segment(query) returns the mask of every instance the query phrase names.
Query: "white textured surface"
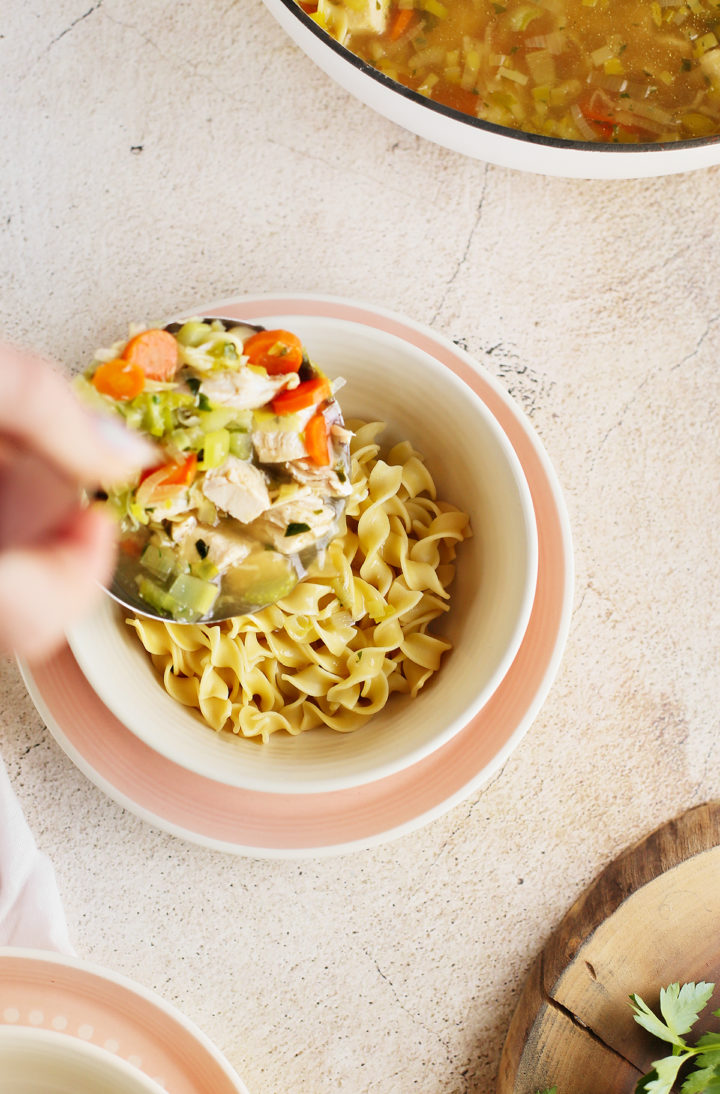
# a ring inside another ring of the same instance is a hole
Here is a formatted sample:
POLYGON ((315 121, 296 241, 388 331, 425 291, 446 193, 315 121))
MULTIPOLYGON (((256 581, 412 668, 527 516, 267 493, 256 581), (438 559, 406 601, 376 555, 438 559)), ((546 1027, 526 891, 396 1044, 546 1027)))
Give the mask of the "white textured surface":
POLYGON ((686 807, 718 795, 719 695, 717 597, 720 568, 717 339, 719 334, 717 169, 643 182, 565 182, 486 167, 410 136, 337 90, 289 41, 260 2, 10 0, 0 16, 0 240, 0 326, 5 335, 32 342, 75 366, 116 334, 118 321, 156 316, 247 291, 306 290, 367 299, 409 314, 467 345, 525 407, 559 472, 571 513, 577 566, 574 624, 560 675, 527 737, 489 787, 430 826, 379 849, 315 863, 258 862, 232 858, 161 835, 105 798, 66 759, 36 715, 13 664, 2 668, 2 753, 39 844, 55 864, 78 953, 152 986, 200 1024, 236 1066, 252 1093, 491 1094, 502 1041, 526 969, 569 904, 608 861, 632 840, 686 807))

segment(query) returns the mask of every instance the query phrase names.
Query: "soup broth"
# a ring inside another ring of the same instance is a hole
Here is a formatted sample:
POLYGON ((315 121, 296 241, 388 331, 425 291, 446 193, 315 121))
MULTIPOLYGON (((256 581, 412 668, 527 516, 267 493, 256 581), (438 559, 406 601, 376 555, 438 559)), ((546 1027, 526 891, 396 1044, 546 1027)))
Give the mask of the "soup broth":
POLYGON ((720 0, 343 0, 314 0, 301 5, 319 24, 362 59, 391 78, 441 104, 496 124, 561 139, 624 143, 663 142, 711 136, 720 132, 720 0))

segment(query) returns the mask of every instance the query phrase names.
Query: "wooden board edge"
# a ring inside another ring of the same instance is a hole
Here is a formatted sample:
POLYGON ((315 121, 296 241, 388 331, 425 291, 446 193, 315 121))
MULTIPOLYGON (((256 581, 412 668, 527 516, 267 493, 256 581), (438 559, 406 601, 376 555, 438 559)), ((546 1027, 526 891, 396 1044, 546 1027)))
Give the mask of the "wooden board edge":
POLYGON ((581 896, 573 903, 530 968, 511 1019, 501 1055, 496 1084, 496 1094, 517 1094, 517 1079, 525 1045, 530 1038, 544 1008, 555 1005, 552 998, 553 989, 569 962, 593 933, 629 896, 664 872, 694 856, 720 844, 720 801, 715 800, 693 807, 659 826, 631 845, 603 869, 581 896))

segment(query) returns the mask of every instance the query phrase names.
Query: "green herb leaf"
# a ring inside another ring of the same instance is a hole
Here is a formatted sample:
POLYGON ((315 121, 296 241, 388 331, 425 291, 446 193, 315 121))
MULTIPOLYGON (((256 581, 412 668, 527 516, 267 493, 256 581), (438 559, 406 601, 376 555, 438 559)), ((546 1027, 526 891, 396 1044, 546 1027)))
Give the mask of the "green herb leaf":
POLYGON ((698 1019, 700 1013, 707 1004, 714 990, 714 984, 703 982, 694 983, 690 982, 681 987, 675 983, 660 991, 660 1010, 669 1028, 675 1035, 677 1039, 675 1043, 682 1044, 681 1037, 688 1032, 698 1019))
POLYGON ((310 527, 307 523, 299 522, 290 522, 287 526, 285 533, 284 532, 285 537, 289 537, 310 531, 310 527))
POLYGON ((646 1094, 670 1094, 683 1064, 692 1057, 692 1052, 685 1054, 673 1055, 653 1062, 653 1069, 655 1073, 655 1078, 649 1082, 645 1088, 646 1094))
POLYGON ((653 1069, 639 1080, 635 1088, 635 1094, 646 1094, 649 1084, 653 1082, 657 1079, 657 1074, 653 1069))
POLYGON ((629 997, 635 1013, 634 1017, 636 1022, 654 1036, 661 1040, 669 1042, 681 1048, 686 1047, 684 1041, 673 1033, 661 1019, 657 1017, 639 996, 633 994, 629 997))
POLYGON ((699 1038, 697 1044, 698 1057, 696 1065, 700 1068, 714 1068, 720 1076, 720 1034, 716 1033, 706 1033, 699 1038))
POLYGON ((712 1067, 707 1067, 693 1072, 685 1081, 681 1087, 681 1094, 704 1094, 704 1092, 715 1092, 720 1091, 720 1075, 716 1069, 712 1067))

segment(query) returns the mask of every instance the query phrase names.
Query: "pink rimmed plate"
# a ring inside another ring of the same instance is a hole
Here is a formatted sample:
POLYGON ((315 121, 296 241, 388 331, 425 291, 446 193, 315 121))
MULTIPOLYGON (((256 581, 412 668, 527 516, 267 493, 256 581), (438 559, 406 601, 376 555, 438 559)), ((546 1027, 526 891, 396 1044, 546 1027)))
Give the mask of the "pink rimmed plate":
POLYGON ((178 1011, 153 993, 124 977, 76 959, 43 951, 3 948, 0 952, 0 1027, 27 1028, 51 1031, 89 1043, 126 1061, 173 1094, 248 1094, 246 1086, 204 1034, 178 1011))
POLYGON ((535 717, 557 672, 568 631, 572 600, 573 566, 570 530, 559 484, 547 456, 527 419, 495 380, 458 347, 426 327, 384 310, 335 298, 277 295, 246 298, 210 305, 206 312, 272 324, 274 319, 312 316, 339 319, 389 333, 432 355, 478 394, 505 431, 521 464, 532 496, 538 535, 538 567, 536 591, 529 622, 515 660, 487 703, 458 734, 428 757, 399 772, 354 788, 302 795, 261 792, 226 785, 179 766, 148 747, 109 712, 86 681, 67 646, 49 662, 34 670, 21 666, 31 696, 59 744, 83 772, 109 796, 162 829, 214 848, 263 857, 289 857, 343 852, 379 843, 427 823, 479 788, 505 761, 535 717))

